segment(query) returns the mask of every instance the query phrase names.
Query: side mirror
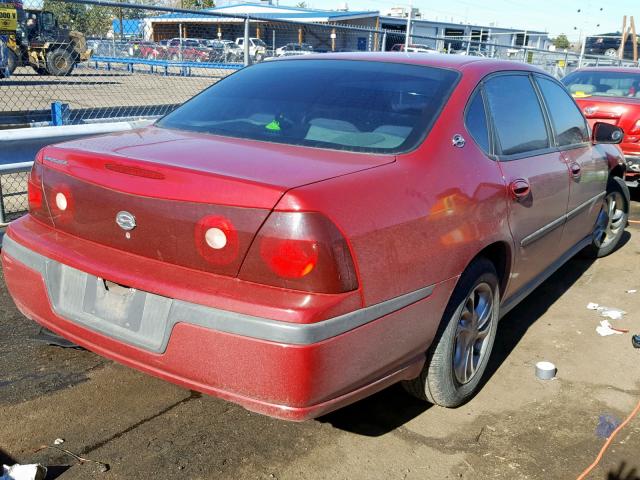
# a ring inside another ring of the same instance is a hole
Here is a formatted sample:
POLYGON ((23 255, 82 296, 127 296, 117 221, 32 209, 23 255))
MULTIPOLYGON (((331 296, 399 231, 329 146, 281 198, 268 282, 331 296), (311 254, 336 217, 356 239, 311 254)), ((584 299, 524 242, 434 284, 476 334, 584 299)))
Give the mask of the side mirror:
POLYGON ((624 137, 624 131, 619 127, 603 122, 598 122, 594 124, 592 132, 592 142, 595 144, 620 144, 624 137))

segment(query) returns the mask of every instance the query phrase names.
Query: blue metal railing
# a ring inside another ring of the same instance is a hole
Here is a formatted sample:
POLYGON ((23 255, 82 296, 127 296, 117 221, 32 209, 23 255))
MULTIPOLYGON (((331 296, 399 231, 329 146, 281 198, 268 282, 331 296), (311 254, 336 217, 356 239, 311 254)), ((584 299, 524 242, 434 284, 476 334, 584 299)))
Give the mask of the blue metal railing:
POLYGON ((148 67, 150 73, 160 72, 165 76, 170 75, 170 68, 178 68, 180 76, 192 76, 192 69, 229 70, 237 70, 245 66, 241 63, 202 62, 188 61, 179 61, 159 59, 128 58, 122 57, 92 56, 89 62, 98 70, 101 64, 105 65, 106 70, 111 70, 113 64, 125 65, 127 70, 132 73, 135 71, 137 66, 143 66, 148 67))

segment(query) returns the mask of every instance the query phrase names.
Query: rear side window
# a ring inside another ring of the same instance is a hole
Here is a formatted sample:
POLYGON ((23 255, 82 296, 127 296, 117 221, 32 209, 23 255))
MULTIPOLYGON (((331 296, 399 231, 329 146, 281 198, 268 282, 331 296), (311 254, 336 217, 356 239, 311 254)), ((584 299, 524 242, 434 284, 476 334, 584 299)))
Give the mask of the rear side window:
POLYGON ((485 108, 481 92, 479 91, 474 94, 473 100, 470 103, 466 113, 465 122, 468 130, 476 142, 485 153, 489 153, 489 135, 485 108))
POLYGON ((488 80, 485 85, 485 91, 489 108, 494 124, 499 147, 499 152, 503 155, 515 155, 529 153, 549 148, 550 143, 543 112, 536 93, 529 77, 524 75, 501 75, 488 80))
POLYGON ((563 147, 581 144, 587 142, 589 137, 586 123, 581 113, 565 89, 549 79, 541 78, 537 78, 536 80, 543 95, 551 120, 555 133, 557 146, 563 147))

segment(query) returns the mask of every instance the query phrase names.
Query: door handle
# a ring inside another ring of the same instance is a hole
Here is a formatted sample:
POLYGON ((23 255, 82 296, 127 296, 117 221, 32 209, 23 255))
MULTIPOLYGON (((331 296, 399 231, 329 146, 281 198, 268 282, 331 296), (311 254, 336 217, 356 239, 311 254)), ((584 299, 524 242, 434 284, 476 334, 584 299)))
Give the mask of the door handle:
POLYGON ((572 162, 569 167, 570 168, 571 176, 575 179, 576 179, 580 178, 581 174, 581 167, 578 163, 574 162, 572 162))
POLYGON ((517 179, 510 182, 509 187, 510 192, 514 200, 519 200, 525 198, 530 194, 531 189, 530 185, 528 181, 524 179, 517 179))

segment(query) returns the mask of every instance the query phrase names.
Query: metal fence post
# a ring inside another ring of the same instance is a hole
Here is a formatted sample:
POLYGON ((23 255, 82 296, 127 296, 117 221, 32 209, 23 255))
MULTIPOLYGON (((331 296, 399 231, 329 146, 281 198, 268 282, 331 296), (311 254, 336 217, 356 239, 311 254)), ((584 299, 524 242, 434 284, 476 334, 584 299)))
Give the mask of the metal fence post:
POLYGON ((584 55, 585 55, 586 43, 587 37, 586 35, 583 39, 581 47, 580 55, 578 63, 578 68, 582 67, 584 55))
POLYGON ((405 44, 405 50, 406 52, 410 44, 410 37, 412 26, 412 13, 413 9, 412 4, 409 9, 409 13, 408 14, 406 27, 405 44))
POLYGON ((69 117, 69 105, 58 101, 51 103, 51 126, 61 126, 65 124, 69 117))
POLYGON ((5 215, 4 196, 2 188, 2 184, 0 181, 0 224, 4 225, 6 223, 5 219, 5 215))
POLYGON ((384 52, 386 51, 387 39, 387 34, 386 30, 385 30, 382 37, 381 51, 384 52))
POLYGON ((244 22, 244 66, 249 66, 251 62, 250 53, 250 19, 247 17, 244 22))

